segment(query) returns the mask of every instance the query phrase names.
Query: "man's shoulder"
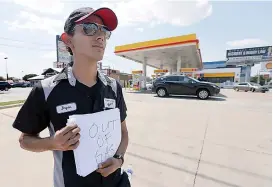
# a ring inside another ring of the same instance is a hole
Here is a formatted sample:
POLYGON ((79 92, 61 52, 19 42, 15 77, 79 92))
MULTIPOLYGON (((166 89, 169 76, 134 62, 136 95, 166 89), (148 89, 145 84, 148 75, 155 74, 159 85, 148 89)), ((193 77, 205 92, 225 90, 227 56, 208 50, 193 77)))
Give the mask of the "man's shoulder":
POLYGON ((54 75, 43 80, 41 80, 41 86, 43 90, 45 97, 46 101, 48 97, 54 88, 58 85, 59 81, 56 81, 55 78, 60 74, 55 74, 57 75, 54 75))
POLYGON ((50 87, 56 82, 54 81, 55 79, 58 75, 57 73, 56 75, 54 75, 50 77, 46 78, 42 80, 41 81, 41 86, 44 87, 50 87))
POLYGON ((110 86, 112 90, 115 94, 116 97, 120 96, 119 95, 119 91, 121 88, 121 86, 119 82, 115 79, 107 75, 103 74, 102 74, 106 81, 108 86, 110 86))

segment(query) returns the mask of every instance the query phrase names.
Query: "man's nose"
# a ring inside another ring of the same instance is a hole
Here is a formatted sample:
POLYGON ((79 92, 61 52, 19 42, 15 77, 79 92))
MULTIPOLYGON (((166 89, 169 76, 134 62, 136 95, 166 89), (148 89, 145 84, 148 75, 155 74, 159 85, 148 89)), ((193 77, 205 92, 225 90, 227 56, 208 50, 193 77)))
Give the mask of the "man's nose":
POLYGON ((105 41, 105 37, 103 33, 103 32, 100 31, 98 34, 97 39, 98 41, 103 42, 105 41))

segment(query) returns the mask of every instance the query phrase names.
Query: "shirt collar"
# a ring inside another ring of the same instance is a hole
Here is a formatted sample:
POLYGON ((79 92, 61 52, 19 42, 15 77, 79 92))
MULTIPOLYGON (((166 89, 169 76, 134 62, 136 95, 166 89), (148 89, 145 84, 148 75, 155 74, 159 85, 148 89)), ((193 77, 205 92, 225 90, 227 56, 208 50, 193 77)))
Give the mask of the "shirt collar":
MULTIPOLYGON (((58 74, 57 75, 54 80, 54 82, 59 82, 59 81, 67 79, 69 82, 71 86, 75 86, 76 84, 76 79, 72 71, 72 67, 70 66, 69 66, 65 68, 58 74)), ((112 82, 108 77, 98 70, 97 72, 97 76, 100 80, 105 86, 110 85, 112 82)))

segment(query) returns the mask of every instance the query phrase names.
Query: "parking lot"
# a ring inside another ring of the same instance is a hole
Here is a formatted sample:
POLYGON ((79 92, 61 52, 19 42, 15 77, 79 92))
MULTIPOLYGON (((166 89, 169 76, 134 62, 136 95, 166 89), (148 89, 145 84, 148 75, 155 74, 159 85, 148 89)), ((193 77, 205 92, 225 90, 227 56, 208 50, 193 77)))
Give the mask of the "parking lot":
MULTIPOLYGON (((132 165, 133 171, 132 186, 137 187, 233 187, 271 187, 272 127, 271 123, 272 115, 272 93, 236 92, 232 90, 221 90, 222 96, 203 101, 190 97, 181 97, 159 98, 154 95, 137 93, 124 93, 127 104, 128 112, 127 122, 130 138, 130 143, 127 152, 125 166, 132 165)), ((21 150, 18 143, 19 132, 15 131, 11 126, 19 108, 0 110, 0 136, 1 162, 0 173, 2 186, 15 186, 28 187, 32 183, 40 187, 53 186, 52 174, 53 164, 52 154, 50 152, 37 154, 21 150)), ((41 133, 46 136, 48 132, 41 133)))
POLYGON ((6 92, 7 91, 0 91, 0 102, 5 102, 9 101, 22 100, 26 99, 26 98, 31 90, 33 88, 11 88, 10 90, 6 92))

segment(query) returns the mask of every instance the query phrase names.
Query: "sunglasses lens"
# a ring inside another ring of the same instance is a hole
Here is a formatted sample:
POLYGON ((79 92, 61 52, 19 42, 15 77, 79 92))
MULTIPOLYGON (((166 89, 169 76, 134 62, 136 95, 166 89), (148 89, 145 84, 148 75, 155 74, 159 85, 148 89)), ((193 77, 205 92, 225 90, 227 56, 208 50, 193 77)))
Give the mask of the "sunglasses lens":
MULTIPOLYGON (((86 35, 90 36, 94 36, 98 31, 99 30, 99 26, 98 25, 94 23, 86 23, 84 24, 83 25, 83 30, 86 35)), ((100 26, 101 27, 100 29, 105 35, 106 39, 109 39, 111 35, 111 31, 110 31, 104 26, 100 26)))
POLYGON ((91 36, 95 35, 98 30, 98 26, 95 24, 91 24, 93 23, 89 24, 83 24, 83 30, 86 35, 91 36))
POLYGON ((102 30, 105 34, 106 39, 109 39, 111 35, 111 30, 110 32, 107 28, 103 27, 102 27, 101 31, 102 30))

